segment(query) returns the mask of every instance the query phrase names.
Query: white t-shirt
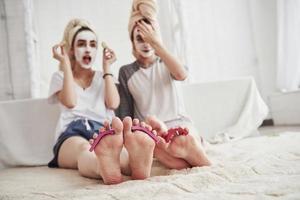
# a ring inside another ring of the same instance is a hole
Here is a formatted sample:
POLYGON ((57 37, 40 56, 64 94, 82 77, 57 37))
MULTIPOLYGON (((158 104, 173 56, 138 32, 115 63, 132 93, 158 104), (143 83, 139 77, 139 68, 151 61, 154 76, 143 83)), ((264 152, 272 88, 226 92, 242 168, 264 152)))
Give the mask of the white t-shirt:
POLYGON ((49 93, 49 103, 59 103, 61 109, 61 113, 59 119, 56 129, 56 138, 62 133, 73 120, 82 119, 87 119, 97 121, 103 123, 105 119, 111 120, 114 115, 113 110, 106 108, 104 98, 104 81, 102 77, 102 72, 96 71, 90 86, 88 88, 84 89, 74 82, 74 86, 77 97, 77 103, 74 108, 70 109, 64 106, 58 99, 56 93, 63 88, 63 71, 56 71, 52 76, 49 93))
POLYGON ((119 80, 120 86, 119 91, 121 99, 121 103, 118 111, 119 116, 122 118, 128 115, 143 120, 150 115, 154 115, 164 122, 175 121, 173 120, 184 119, 189 120, 186 114, 185 109, 180 91, 177 88, 176 82, 163 62, 158 58, 154 64, 146 69, 141 67, 137 61, 131 64, 121 67, 119 74, 119 80))

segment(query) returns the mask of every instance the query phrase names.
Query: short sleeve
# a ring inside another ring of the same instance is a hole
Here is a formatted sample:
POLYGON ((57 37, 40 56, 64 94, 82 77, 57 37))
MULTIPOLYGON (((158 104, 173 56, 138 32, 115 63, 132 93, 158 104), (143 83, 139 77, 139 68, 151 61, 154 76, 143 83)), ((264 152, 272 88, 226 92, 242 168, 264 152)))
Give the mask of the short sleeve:
POLYGON ((63 72, 59 71, 56 71, 52 76, 49 89, 48 98, 48 102, 53 104, 58 102, 58 100, 56 94, 58 91, 62 90, 63 86, 63 72))
POLYGON ((130 93, 128 87, 127 81, 128 79, 126 76, 126 70, 123 66, 119 71, 119 80, 118 89, 120 97, 120 103, 119 107, 115 110, 116 115, 123 120, 126 116, 129 116, 133 118, 134 115, 133 98, 130 93))

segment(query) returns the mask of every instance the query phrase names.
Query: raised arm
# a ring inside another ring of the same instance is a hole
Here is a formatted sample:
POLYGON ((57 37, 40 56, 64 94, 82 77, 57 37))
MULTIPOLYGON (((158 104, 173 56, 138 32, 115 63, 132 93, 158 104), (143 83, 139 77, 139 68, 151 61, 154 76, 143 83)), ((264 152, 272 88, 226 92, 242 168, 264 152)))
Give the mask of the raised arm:
POLYGON ((137 23, 137 25, 140 31, 140 33, 144 41, 149 43, 153 48, 154 49, 156 54, 161 58, 172 75, 176 80, 185 80, 187 77, 187 72, 180 61, 176 58, 164 47, 162 43, 159 39, 158 35, 154 27, 148 24, 143 21, 141 21, 137 23))
POLYGON ((64 76, 63 83, 62 91, 61 89, 57 94, 59 100, 62 104, 68 108, 72 108, 76 106, 77 102, 77 98, 76 93, 74 89, 74 80, 72 72, 70 60, 68 54, 67 54, 65 49, 62 45, 58 44, 59 45, 55 45, 52 49, 53 54, 53 58, 54 58, 60 62, 60 66, 62 71, 63 71, 64 76), (62 52, 59 52, 59 48, 60 50, 62 52))
POLYGON ((110 49, 107 47, 105 47, 103 51, 103 78, 105 82, 105 101, 106 107, 111 109, 115 109, 119 106, 120 102, 120 97, 116 86, 113 79, 113 75, 111 74, 110 67, 112 63, 116 61, 116 57, 114 52, 110 49))

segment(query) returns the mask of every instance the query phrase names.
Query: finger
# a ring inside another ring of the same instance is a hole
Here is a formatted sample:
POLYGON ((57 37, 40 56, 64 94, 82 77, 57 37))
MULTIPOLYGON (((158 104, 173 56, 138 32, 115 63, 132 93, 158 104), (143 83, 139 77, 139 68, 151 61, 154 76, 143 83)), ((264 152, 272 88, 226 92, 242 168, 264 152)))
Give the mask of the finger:
POLYGON ((140 31, 145 32, 150 32, 151 29, 150 29, 148 25, 144 22, 140 23, 142 22, 138 22, 138 26, 140 29, 140 31))
POLYGON ((145 33, 141 32, 139 34, 142 38, 144 42, 145 40, 145 33))
POLYGON ((150 31, 152 27, 151 25, 146 23, 147 22, 141 21, 141 24, 144 26, 146 30, 150 31))
POLYGON ((62 56, 63 54, 64 56, 64 51, 65 53, 64 48, 63 46, 62 46, 60 46, 62 56))
POLYGON ((55 45, 52 47, 52 51, 54 55, 55 54, 57 50, 58 46, 59 45, 55 45))

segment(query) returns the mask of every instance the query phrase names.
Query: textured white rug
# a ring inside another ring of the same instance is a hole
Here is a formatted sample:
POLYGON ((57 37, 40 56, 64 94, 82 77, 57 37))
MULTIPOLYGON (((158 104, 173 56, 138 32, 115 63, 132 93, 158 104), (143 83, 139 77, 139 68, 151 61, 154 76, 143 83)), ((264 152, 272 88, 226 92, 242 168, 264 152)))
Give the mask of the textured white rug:
POLYGON ((114 200, 119 199, 129 199, 133 200, 148 199, 178 199, 182 200, 187 199, 263 199, 300 199, 300 132, 287 132, 272 136, 262 136, 249 138, 229 143, 211 146, 208 152, 214 163, 211 167, 194 168, 183 170, 168 170, 162 167, 158 162, 154 162, 153 166, 152 177, 142 181, 135 181, 129 180, 118 185, 108 186, 103 184, 101 180, 94 180, 81 177, 76 170, 52 169, 44 167, 17 168, 7 169, 0 171, 0 199, 98 199, 110 199, 114 200))

